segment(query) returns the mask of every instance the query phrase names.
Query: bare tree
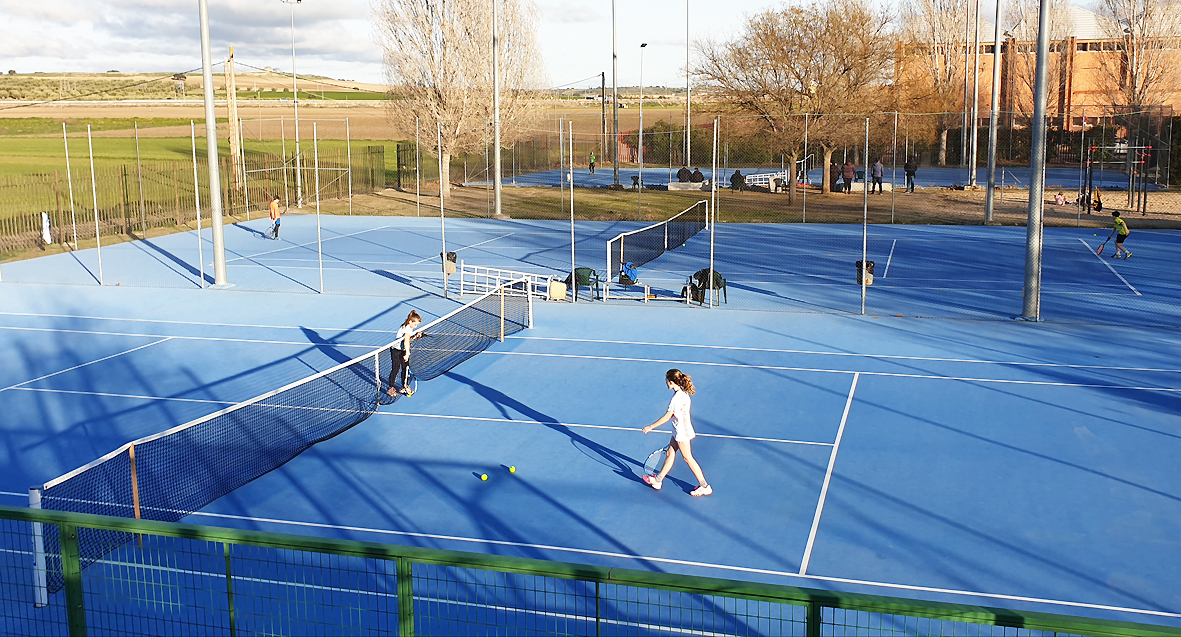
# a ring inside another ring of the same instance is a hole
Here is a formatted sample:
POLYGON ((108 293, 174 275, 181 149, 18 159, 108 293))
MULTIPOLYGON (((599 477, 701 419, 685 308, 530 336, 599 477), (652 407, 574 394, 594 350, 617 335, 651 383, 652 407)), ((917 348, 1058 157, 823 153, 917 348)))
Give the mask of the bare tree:
MULTIPOLYGON (((700 84, 721 102, 756 115, 762 121, 772 151, 791 156, 793 169, 802 149, 803 113, 811 113, 809 139, 824 149, 823 168, 826 174, 833 150, 845 142, 856 141, 858 128, 850 114, 875 110, 881 97, 881 89, 894 56, 889 13, 875 11, 866 0, 857 0, 843 4, 795 4, 767 10, 747 18, 744 32, 729 42, 705 41, 698 43, 699 58, 694 70, 700 84)), ((794 198, 795 174, 789 174, 789 196, 794 198)), ((824 179, 822 190, 829 193, 829 181, 824 179)), ((756 133, 747 127, 746 136, 756 133)))
POLYGON ((900 90, 900 100, 908 105, 908 110, 936 114, 933 118, 934 130, 927 129, 937 137, 937 165, 947 165, 948 130, 961 122, 962 90, 965 73, 963 62, 965 46, 961 18, 967 9, 968 0, 908 0, 901 7, 902 59, 896 83, 900 90))
MULTIPOLYGON (((442 156, 441 188, 444 196, 450 195, 450 157, 456 153, 483 148, 492 111, 492 6, 490 0, 375 0, 376 33, 384 51, 385 74, 390 87, 388 104, 393 122, 404 132, 413 130, 416 117, 422 127, 427 148, 442 156), (442 128, 442 144, 436 143, 436 123, 442 128)), ((537 11, 531 0, 498 0, 500 55, 502 141, 515 139, 527 112, 527 93, 543 84, 541 56, 536 37, 537 11)))
MULTIPOLYGON (((1015 89, 1009 100, 1010 108, 1026 117, 1033 116, 1033 98, 1037 67, 1036 44, 1038 36, 1040 0, 1008 0, 1008 5, 1005 9, 1006 15, 1011 17, 1013 24, 1009 31, 1015 46, 1012 70, 1015 89)), ((1047 86, 1051 96, 1059 95, 1064 91, 1067 78, 1066 64, 1070 57, 1067 48, 1072 29, 1067 0, 1050 0, 1049 28, 1050 57, 1047 63, 1047 86)), ((1052 98, 1048 107, 1054 108, 1056 103, 1052 98)))
POLYGON ((1127 106, 1158 106, 1164 104, 1178 88, 1176 78, 1181 66, 1181 0, 1098 0, 1098 12, 1104 19, 1102 24, 1108 38, 1117 41, 1118 51, 1100 57, 1100 68, 1104 89, 1112 103, 1127 106))

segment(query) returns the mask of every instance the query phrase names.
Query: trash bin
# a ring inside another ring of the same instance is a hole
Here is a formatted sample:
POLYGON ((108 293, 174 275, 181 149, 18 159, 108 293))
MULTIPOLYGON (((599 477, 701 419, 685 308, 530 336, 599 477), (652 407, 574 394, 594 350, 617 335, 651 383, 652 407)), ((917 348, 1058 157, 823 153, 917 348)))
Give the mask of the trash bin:
POLYGON ((443 257, 443 267, 444 273, 448 275, 456 273, 457 256, 456 252, 447 252, 445 256, 441 253, 440 257, 443 257))
MULTIPOLYGON (((864 269, 866 276, 865 285, 869 286, 873 284, 873 278, 875 265, 875 261, 866 261, 864 269)), ((857 270, 856 284, 861 285, 862 283, 862 274, 863 270, 862 261, 858 260, 855 263, 857 270)))

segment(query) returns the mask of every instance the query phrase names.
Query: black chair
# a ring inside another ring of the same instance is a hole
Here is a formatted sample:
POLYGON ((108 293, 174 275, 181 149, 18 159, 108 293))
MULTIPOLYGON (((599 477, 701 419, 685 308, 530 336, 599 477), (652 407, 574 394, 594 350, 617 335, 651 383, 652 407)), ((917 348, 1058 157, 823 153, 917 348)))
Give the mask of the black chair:
MULTIPOLYGON (((709 267, 698 271, 692 275, 692 283, 699 289, 703 291, 708 291, 710 287, 709 267)), ((728 294, 726 280, 720 273, 715 270, 713 272, 713 289, 722 291, 724 302, 728 302, 728 294)), ((704 304, 704 294, 700 303, 704 304)))

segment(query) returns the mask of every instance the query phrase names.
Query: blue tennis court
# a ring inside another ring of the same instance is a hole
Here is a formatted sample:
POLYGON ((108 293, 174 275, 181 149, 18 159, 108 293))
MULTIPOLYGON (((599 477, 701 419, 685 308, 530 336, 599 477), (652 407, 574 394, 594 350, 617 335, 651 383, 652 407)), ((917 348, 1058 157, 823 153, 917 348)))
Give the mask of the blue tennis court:
MULTIPOLYGON (((1136 258, 1114 263, 1095 257, 1090 232, 1047 230, 1044 307, 1075 318, 1032 323, 1000 319, 1019 312, 1023 228, 870 227, 870 254, 880 270, 870 293, 919 310, 902 318, 883 311, 851 316, 861 301, 852 262, 861 252, 859 227, 771 225, 740 228, 723 224, 715 237, 730 299, 715 311, 677 303, 534 303, 534 327, 510 336, 360 423, 187 517, 195 523, 424 546, 1180 626, 1181 488, 1174 466, 1181 444, 1176 328, 1094 324, 1131 295, 1159 305, 1154 321, 1168 325, 1179 301, 1167 270, 1175 237, 1169 232, 1137 232, 1136 258), (696 482, 680 462, 660 493, 639 481, 644 460, 669 434, 637 431, 663 414, 670 397, 662 376, 670 366, 686 371, 700 389, 693 402, 694 451, 716 493, 700 500, 686 494, 696 482), (765 245, 801 246, 780 268, 742 270, 765 245), (823 308, 798 312, 764 311, 752 299, 773 296, 777 305, 823 308), (915 319, 938 312, 992 320, 915 319)), ((459 307, 463 299, 444 299, 433 264, 412 262, 439 254, 437 228, 425 220, 341 219, 338 234, 395 223, 363 277, 383 268, 410 281, 389 295, 18 284, 0 285, 0 345, 9 353, 0 388, 5 447, 4 501, 20 505, 30 484, 44 483, 143 435, 159 432, 331 367, 388 342, 410 308, 431 319, 459 307)), ((570 254, 561 223, 468 221, 448 225, 448 238, 467 262, 564 275, 570 254)), ((673 290, 709 253, 704 232, 640 269, 642 276, 673 290)), ((597 266, 607 239, 641 224, 580 223, 578 261, 597 266)), ((259 271, 293 273, 298 265, 270 263, 260 252, 234 247, 259 271)), ((292 223, 294 252, 307 218, 292 223)))
MULTIPOLYGON (((940 166, 920 166, 914 178, 917 188, 948 188, 969 183, 969 171, 968 167, 940 166)), ((676 181, 675 173, 680 167, 652 165, 644 169, 642 176, 639 168, 620 168, 619 183, 629 187, 641 176, 646 187, 650 188, 676 181)), ((1081 170, 1077 167, 1056 167, 1047 167, 1045 188, 1076 194, 1083 184, 1081 170)), ((563 170, 553 169, 505 176, 505 185, 528 187, 548 186, 557 187, 563 184, 563 170)), ((616 182, 611 165, 600 165, 593 175, 586 167, 575 167, 573 181, 575 187, 606 187, 616 182)), ((1128 190, 1129 176, 1120 170, 1095 168, 1090 185, 1103 190, 1128 190)), ((996 183, 1011 187, 1028 188, 1030 184, 1030 169, 1026 166, 1004 166, 997 169, 996 183)), ((740 170, 744 176, 781 172, 778 167, 734 165, 718 169, 718 177, 725 185, 734 170, 740 170)), ((903 165, 894 166, 886 165, 886 185, 898 184, 900 189, 905 183, 903 165)), ((820 184, 824 181, 823 169, 815 168, 806 173, 810 184, 820 184)), ((987 169, 977 168, 977 183, 987 183, 987 169)), ((712 180, 713 169, 708 165, 699 167, 706 179, 712 180)), ((474 186, 489 185, 488 181, 473 180, 467 183, 474 186)), ((1154 183, 1147 186, 1150 191, 1160 189, 1154 183)), ((834 161, 839 164, 843 161, 834 155, 834 161)))

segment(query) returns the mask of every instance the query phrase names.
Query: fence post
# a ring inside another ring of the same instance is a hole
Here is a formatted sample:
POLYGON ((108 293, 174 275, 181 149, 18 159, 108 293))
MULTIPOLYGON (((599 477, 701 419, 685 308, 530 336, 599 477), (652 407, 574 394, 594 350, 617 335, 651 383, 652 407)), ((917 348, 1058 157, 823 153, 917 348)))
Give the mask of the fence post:
POLYGON ((413 586, 413 565, 409 558, 400 557, 396 559, 397 594, 398 604, 399 637, 413 637, 415 633, 413 586))
POLYGON ((62 555, 62 563, 69 632, 72 637, 83 637, 87 634, 80 560, 78 545, 78 527, 64 524, 59 526, 59 532, 62 555))
POLYGON ((227 598, 229 621, 229 633, 231 637, 236 637, 236 616, 233 593, 233 580, 231 562, 231 545, 227 543, 223 543, 223 549, 225 560, 226 582, 227 598))
POLYGON ((808 602, 806 608, 806 633, 807 637, 820 637, 821 633, 821 625, 822 621, 820 604, 816 602, 808 602))

